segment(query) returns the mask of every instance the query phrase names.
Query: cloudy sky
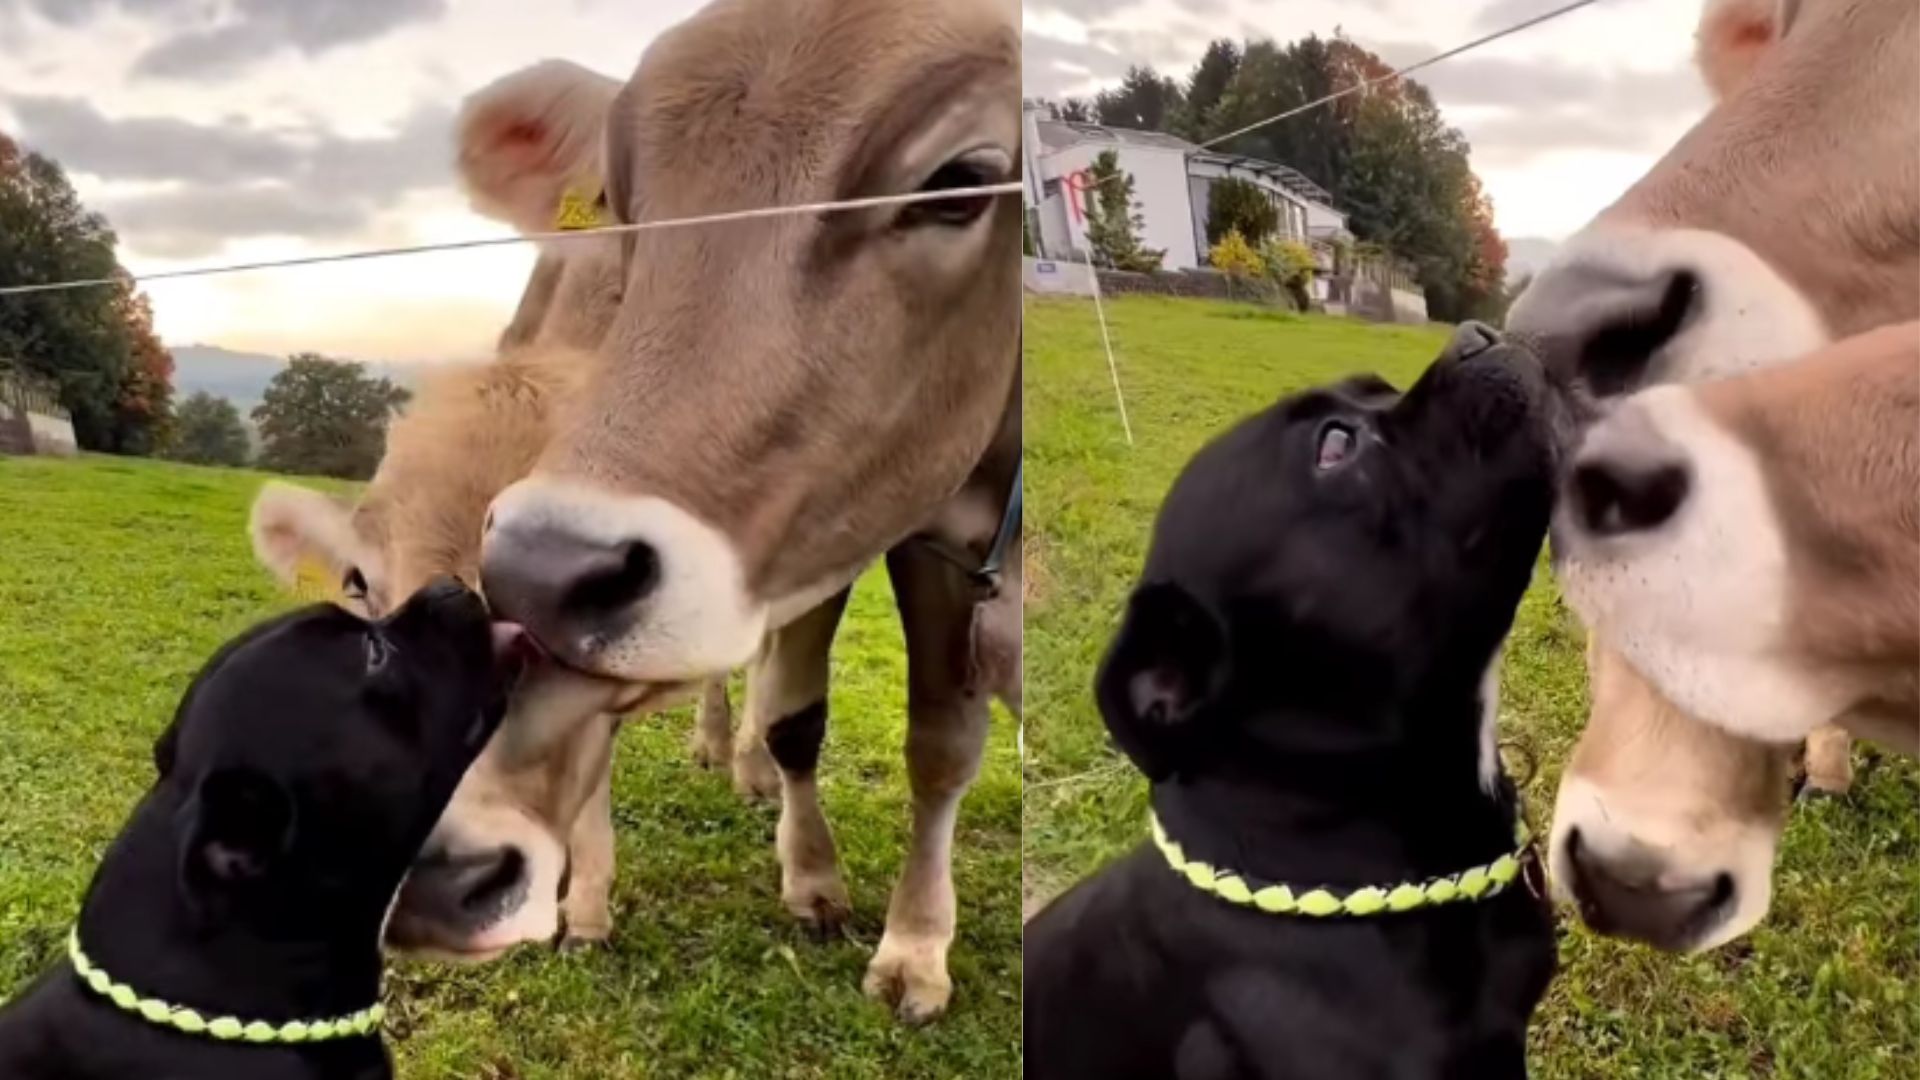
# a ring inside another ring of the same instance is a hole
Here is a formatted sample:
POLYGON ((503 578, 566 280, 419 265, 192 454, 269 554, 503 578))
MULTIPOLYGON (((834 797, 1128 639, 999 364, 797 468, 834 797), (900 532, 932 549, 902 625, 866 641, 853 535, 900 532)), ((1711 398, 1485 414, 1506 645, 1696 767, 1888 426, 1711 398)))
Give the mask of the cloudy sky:
MULTIPOLYGON (((692 0, 0 0, 0 129, 63 162, 86 203, 107 213, 122 239, 121 262, 136 272, 497 235, 506 228, 471 213, 452 181, 450 124, 463 94, 546 56, 567 58, 624 77, 656 33, 701 6, 692 0)), ((483 357, 509 316, 533 261, 530 248, 513 247, 149 285, 162 338, 173 345, 201 342, 270 353, 309 349, 340 355, 408 360, 483 357)))
MULTIPOLYGON (((1508 237, 1563 238, 1614 199, 1705 111, 1708 101, 1691 66, 1692 34, 1700 6, 1697 0, 1603 0, 1594 5, 1434 67, 1414 77, 1428 85, 1449 120, 1464 131, 1472 145, 1474 166, 1494 198, 1498 225, 1508 237)), ((1211 39, 1219 37, 1291 39, 1341 30, 1399 67, 1564 4, 1563 0, 1024 0, 1025 93, 1030 97, 1084 96, 1116 83, 1131 62, 1184 78, 1211 39)))

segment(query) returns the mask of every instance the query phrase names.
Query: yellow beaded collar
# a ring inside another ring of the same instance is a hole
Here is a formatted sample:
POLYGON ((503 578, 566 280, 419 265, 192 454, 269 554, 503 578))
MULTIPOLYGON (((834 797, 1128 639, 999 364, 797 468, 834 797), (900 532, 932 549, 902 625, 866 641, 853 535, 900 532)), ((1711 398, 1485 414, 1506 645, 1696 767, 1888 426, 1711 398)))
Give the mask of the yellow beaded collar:
POLYGON ((206 1017, 194 1010, 141 996, 126 984, 116 981, 88 958, 82 950, 76 928, 68 935, 68 956, 81 982, 120 1008, 157 1025, 192 1035, 202 1035, 216 1040, 260 1044, 300 1044, 376 1034, 385 1014, 384 1005, 378 1003, 343 1017, 322 1020, 294 1021, 272 1024, 262 1021, 245 1021, 229 1016, 206 1017))
POLYGON ((1187 857, 1178 843, 1170 839, 1155 815, 1149 814, 1153 841, 1171 867, 1195 887, 1228 902, 1273 914, 1316 917, 1361 916, 1397 913, 1454 902, 1487 899, 1505 890, 1519 876, 1532 837, 1524 822, 1516 820, 1516 849, 1489 864, 1417 883, 1362 887, 1342 894, 1323 887, 1296 889, 1283 884, 1254 884, 1238 872, 1215 867, 1187 857))

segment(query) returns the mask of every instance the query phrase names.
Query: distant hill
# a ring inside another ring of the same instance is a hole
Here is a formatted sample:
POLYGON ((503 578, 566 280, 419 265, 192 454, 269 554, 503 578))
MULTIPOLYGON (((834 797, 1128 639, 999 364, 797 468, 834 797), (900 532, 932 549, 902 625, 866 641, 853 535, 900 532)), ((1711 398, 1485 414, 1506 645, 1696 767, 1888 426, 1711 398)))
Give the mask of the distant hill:
POLYGON ((1528 277, 1535 275, 1551 261, 1559 246, 1559 242, 1539 237, 1519 237, 1507 239, 1508 255, 1506 266, 1507 280, 1510 284, 1519 281, 1523 276, 1528 277))
MULTIPOLYGON (((201 391, 231 400, 244 416, 263 400, 265 389, 273 377, 286 366, 286 357, 231 350, 211 345, 169 346, 175 362, 174 386, 176 401, 201 391)), ((386 377, 403 386, 412 386, 425 365, 382 361, 366 361, 369 374, 386 377)))

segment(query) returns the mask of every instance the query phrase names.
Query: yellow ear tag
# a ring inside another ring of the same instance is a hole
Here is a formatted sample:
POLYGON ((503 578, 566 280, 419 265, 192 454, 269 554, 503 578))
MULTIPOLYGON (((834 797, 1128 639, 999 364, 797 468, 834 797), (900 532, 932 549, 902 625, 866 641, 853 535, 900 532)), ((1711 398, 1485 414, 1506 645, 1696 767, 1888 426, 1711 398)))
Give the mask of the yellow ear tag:
POLYGON ((328 566, 316 559, 304 558, 297 564, 291 586, 292 594, 301 601, 310 603, 337 602, 339 598, 339 583, 328 566))
POLYGON ((590 188, 568 187, 563 194, 554 219, 554 230, 559 231, 587 230, 609 223, 599 185, 590 188))

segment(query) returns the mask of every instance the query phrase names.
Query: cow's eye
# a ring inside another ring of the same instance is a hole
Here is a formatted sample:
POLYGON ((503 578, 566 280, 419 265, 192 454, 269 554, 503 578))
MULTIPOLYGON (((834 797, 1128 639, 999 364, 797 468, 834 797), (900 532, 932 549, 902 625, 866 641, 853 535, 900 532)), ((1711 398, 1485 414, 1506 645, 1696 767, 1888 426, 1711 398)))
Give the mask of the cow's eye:
POLYGON ((1329 421, 1320 429, 1316 453, 1316 467, 1321 470, 1330 470, 1346 464, 1356 456, 1360 447, 1359 435, 1352 426, 1340 421, 1329 421))
POLYGON ((355 601, 364 601, 368 593, 368 587, 365 577, 357 567, 348 569, 342 580, 341 589, 343 594, 347 599, 355 601))
MULTIPOLYGON (((942 164, 917 190, 923 194, 988 186, 1002 181, 1011 167, 1006 155, 996 150, 976 150, 956 157, 942 164)), ((970 224, 982 216, 995 198, 991 195, 969 195, 905 204, 897 220, 900 226, 909 228, 929 225, 960 227, 970 224)))

